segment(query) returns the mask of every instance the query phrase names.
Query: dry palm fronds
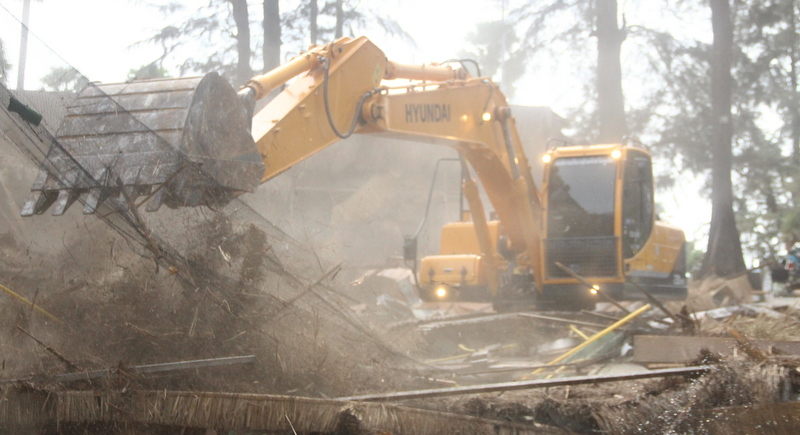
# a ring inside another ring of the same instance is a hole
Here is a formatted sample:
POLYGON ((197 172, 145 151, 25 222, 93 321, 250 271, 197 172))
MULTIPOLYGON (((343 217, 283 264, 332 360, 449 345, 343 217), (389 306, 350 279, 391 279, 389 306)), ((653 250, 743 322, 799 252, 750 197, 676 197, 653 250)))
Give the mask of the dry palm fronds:
POLYGON ((780 401, 783 386, 788 380, 788 372, 785 368, 775 365, 760 365, 740 359, 729 359, 715 369, 682 388, 662 390, 654 394, 646 395, 621 406, 606 407, 601 406, 594 409, 594 416, 604 431, 616 434, 699 434, 706 433, 708 424, 708 416, 712 409, 722 407, 775 403, 780 401))
POLYGON ((9 419, 10 405, 3 409, 1 424, 29 424, 56 421, 60 424, 81 423, 105 423, 159 425, 181 427, 210 428, 307 433, 338 433, 345 425, 350 433, 367 433, 384 432, 396 434, 484 434, 488 435, 517 434, 566 434, 562 431, 538 425, 524 425, 457 414, 373 403, 358 403, 298 397, 249 394, 152 391, 131 391, 124 393, 117 391, 92 392, 88 391, 71 391, 54 394, 51 398, 39 395, 25 405, 25 410, 40 409, 39 414, 9 419), (42 407, 43 400, 52 404, 42 407))

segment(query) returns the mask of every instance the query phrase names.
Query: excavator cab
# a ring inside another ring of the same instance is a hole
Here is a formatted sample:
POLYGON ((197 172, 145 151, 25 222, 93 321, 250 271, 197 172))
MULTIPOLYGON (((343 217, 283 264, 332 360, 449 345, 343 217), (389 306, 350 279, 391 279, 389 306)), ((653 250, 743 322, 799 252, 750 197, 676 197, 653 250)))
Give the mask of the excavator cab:
POLYGON ((655 210, 651 157, 645 149, 619 144, 559 147, 548 151, 543 157, 541 262, 531 270, 519 270, 513 254, 504 249, 505 239, 501 221, 489 221, 488 225, 493 247, 507 262, 502 283, 494 295, 487 289, 488 279, 485 255, 478 245, 474 221, 448 223, 441 231, 440 252, 420 259, 419 275, 421 298, 427 301, 492 301, 497 311, 515 311, 529 309, 577 310, 594 308, 597 302, 646 299, 645 293, 662 300, 680 300, 686 297, 684 234, 680 229, 658 221, 655 210), (541 284, 537 289, 535 274, 541 276, 541 284))
POLYGON ((646 150, 631 146, 614 144, 580 147, 562 147, 551 150, 542 158, 545 165, 543 190, 544 226, 542 274, 543 278, 542 298, 562 306, 587 307, 609 298, 619 301, 645 299, 645 292, 660 299, 677 300, 686 298, 684 233, 679 229, 659 221, 655 213, 651 157, 646 150))

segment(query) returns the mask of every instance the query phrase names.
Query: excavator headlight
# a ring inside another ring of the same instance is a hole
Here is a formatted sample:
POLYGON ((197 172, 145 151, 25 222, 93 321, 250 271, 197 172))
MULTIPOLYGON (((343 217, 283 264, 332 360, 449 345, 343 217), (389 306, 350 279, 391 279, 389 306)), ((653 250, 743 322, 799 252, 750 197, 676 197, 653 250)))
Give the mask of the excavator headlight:
POLYGON ((435 288, 434 292, 437 298, 440 299, 444 299, 448 296, 449 292, 447 287, 442 285, 440 285, 435 288))
POLYGON ((552 161, 552 157, 550 154, 546 154, 542 156, 542 162, 545 163, 550 163, 551 159, 552 161))
POLYGON ((612 151, 611 156, 614 159, 619 159, 621 156, 621 151, 618 149, 616 149, 612 151))
POLYGON ((595 285, 593 285, 589 290, 591 294, 596 294, 598 293, 600 289, 599 286, 595 285))
POLYGON ((485 112, 484 114, 483 112, 482 119, 483 121, 488 122, 492 120, 492 114, 489 112, 485 112))

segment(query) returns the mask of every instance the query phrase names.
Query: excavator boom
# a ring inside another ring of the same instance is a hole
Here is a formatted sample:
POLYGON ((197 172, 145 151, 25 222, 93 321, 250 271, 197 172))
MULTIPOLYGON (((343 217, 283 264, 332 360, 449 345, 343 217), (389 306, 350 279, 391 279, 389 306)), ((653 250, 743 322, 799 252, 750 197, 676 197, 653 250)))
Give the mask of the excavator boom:
POLYGON ((144 196, 149 212, 165 204, 170 207, 221 206, 351 134, 380 134, 453 147, 459 154, 463 170, 463 192, 469 206, 470 220, 444 228, 442 254, 420 259, 420 283, 442 298, 440 290, 477 288, 484 299, 523 294, 537 297, 566 295, 579 308, 586 306, 587 288, 571 275, 596 270, 598 261, 611 264, 597 282, 624 294, 631 276, 669 291, 685 287, 683 270, 677 265, 683 232, 654 224, 654 214, 637 212, 648 204, 652 212, 652 187, 641 188, 650 168, 649 156, 618 145, 564 149, 550 154, 555 162, 547 178, 551 192, 539 193, 506 99, 491 79, 471 77, 463 67, 447 65, 406 65, 390 61, 369 39, 362 37, 316 46, 282 66, 250 80, 237 92, 215 73, 202 77, 87 86, 70 106, 21 214, 40 214, 56 202, 55 215, 86 193, 84 212, 92 213, 105 198, 115 196, 130 207, 137 207, 136 198, 144 196), (603 186, 593 186, 593 180, 572 181, 568 176, 589 167, 600 161, 611 176, 603 186), (576 226, 569 223, 584 215, 590 227, 601 219, 609 225, 601 240, 574 234, 576 226), (547 221, 547 201, 575 212, 547 221), (498 219, 489 222, 481 191, 487 196, 498 219), (282 90, 256 113, 256 103, 281 86, 282 90), (604 187, 612 196, 598 205, 595 187, 604 187), (463 248, 445 252, 445 236, 463 248), (627 156, 640 163, 629 167, 622 164, 627 156), (568 183, 582 196, 570 197, 568 183), (625 189, 616 180, 627 174, 625 189), (569 269, 568 278, 563 277, 561 267, 569 269), (636 190, 636 201, 626 199, 636 190))

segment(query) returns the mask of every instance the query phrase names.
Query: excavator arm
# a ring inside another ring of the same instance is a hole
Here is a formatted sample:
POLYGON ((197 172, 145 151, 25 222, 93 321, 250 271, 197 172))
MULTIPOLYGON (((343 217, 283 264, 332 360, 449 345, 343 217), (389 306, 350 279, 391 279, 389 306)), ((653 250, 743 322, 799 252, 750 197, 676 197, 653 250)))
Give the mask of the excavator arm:
MULTIPOLYGON (((351 40, 347 38, 314 49, 272 72, 252 79, 240 94, 261 98, 291 78, 297 79, 253 117, 252 133, 266 167, 262 181, 266 181, 331 144, 352 134, 380 134, 454 147, 476 175, 499 218, 508 241, 507 249, 517 254, 516 264, 532 269, 538 263, 540 214, 539 197, 506 100, 496 85, 487 79, 469 77, 465 69, 446 66, 420 66, 400 64, 387 60, 383 52, 364 37, 351 40), (411 82, 395 84, 403 79, 411 82)), ((495 292, 499 284, 497 270, 503 259, 493 250, 477 186, 471 176, 465 179, 465 193, 471 209, 476 234, 488 270, 489 286, 495 292)))
POLYGON ((470 208, 471 221, 448 224, 441 234, 451 247, 426 263, 419 277, 430 286, 441 285, 476 292, 485 300, 487 293, 497 301, 509 295, 539 298, 575 309, 593 305, 582 276, 620 296, 645 287, 675 298, 686 294, 682 250, 683 233, 654 221, 650 159, 647 151, 621 144, 555 148, 546 154, 544 192, 537 190, 507 100, 490 79, 471 77, 464 68, 447 65, 406 65, 392 62, 369 40, 362 37, 314 47, 277 69, 252 79, 238 92, 214 72, 201 78, 171 79, 115 84, 89 84, 69 106, 21 214, 41 214, 54 204, 54 214, 62 214, 75 200, 82 199, 85 213, 93 213, 104 200, 115 197, 114 203, 133 209, 146 202, 148 211, 156 211, 163 203, 170 207, 221 206, 350 134, 378 134, 448 146, 458 151, 463 167, 463 191, 470 208), (500 219, 487 222, 479 184, 500 219), (263 106, 259 103, 279 88, 284 88, 263 106))
POLYGON ((253 78, 237 93, 214 73, 201 78, 161 80, 90 86, 79 94, 68 112, 23 210, 23 215, 41 214, 56 202, 55 214, 60 214, 86 192, 84 213, 93 213, 101 202, 114 195, 134 208, 137 197, 144 197, 149 211, 155 211, 163 204, 174 207, 206 205, 216 207, 276 176, 324 148, 352 134, 381 134, 451 146, 458 151, 465 166, 471 167, 464 180, 465 192, 472 214, 474 228, 493 293, 500 286, 496 272, 504 261, 488 228, 474 174, 480 182, 500 220, 516 265, 532 269, 539 261, 540 200, 505 97, 489 79, 470 77, 466 69, 449 65, 407 65, 389 61, 384 53, 364 36, 356 39, 344 38, 324 46, 317 46, 270 72, 253 78), (283 90, 256 112, 256 104, 281 86, 283 90))

